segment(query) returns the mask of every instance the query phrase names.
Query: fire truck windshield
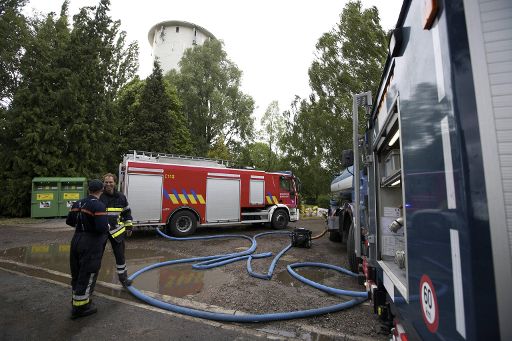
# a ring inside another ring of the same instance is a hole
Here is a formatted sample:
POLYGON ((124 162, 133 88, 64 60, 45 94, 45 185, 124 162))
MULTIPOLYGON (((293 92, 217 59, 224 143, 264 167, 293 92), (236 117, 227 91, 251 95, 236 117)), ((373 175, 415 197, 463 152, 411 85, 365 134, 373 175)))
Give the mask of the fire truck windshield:
POLYGON ((280 189, 283 190, 288 191, 286 192, 291 192, 293 187, 292 186, 291 179, 284 176, 281 176, 280 179, 280 189))

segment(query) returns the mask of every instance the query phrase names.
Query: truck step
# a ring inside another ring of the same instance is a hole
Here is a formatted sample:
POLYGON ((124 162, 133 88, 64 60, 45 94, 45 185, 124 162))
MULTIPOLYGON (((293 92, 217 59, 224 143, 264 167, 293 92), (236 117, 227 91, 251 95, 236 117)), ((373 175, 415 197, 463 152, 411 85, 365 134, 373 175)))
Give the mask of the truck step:
POLYGON ((257 216, 268 215, 268 211, 262 211, 258 212, 242 212, 241 216, 257 216))
POLYGON ((262 220, 244 220, 239 223, 244 224, 262 223, 268 223, 269 221, 268 219, 264 219, 262 220))

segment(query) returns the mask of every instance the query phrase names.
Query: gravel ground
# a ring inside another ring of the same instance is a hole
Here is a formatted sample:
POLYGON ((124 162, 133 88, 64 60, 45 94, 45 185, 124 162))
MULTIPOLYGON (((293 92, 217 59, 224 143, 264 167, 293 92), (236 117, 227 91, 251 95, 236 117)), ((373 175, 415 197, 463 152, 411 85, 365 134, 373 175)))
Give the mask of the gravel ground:
MULTIPOLYGON (((254 278, 249 276, 246 269, 246 261, 235 262, 213 270, 192 270, 188 264, 167 267, 163 272, 184 271, 201 279, 195 286, 193 282, 181 291, 162 293, 167 295, 181 297, 189 302, 212 305, 228 310, 232 310, 255 314, 292 311, 315 308, 336 304, 351 299, 329 295, 305 285, 291 277, 286 270, 286 265, 296 262, 319 262, 348 267, 345 248, 342 244, 329 241, 327 235, 313 241, 312 249, 294 248, 289 250, 277 265, 272 279, 268 281, 254 278)), ((385 340, 389 338, 383 326, 373 313, 369 301, 348 310, 316 317, 288 321, 252 324, 238 324, 244 327, 279 335, 302 339, 360 339, 385 340)), ((236 252, 249 247, 249 241, 240 239, 207 240, 199 241, 170 241, 163 238, 154 231, 136 231, 127 242, 127 261, 130 273, 153 262, 176 258, 185 258, 236 252)), ((62 219, 47 219, 28 224, 24 221, 14 223, 7 221, 0 221, 0 258, 18 260, 10 257, 12 251, 4 251, 33 245, 60 244, 69 244, 73 231, 65 225, 62 219)), ((364 290, 355 279, 329 270, 314 268, 303 268, 297 270, 301 275, 328 286, 352 290, 364 290)), ((240 227, 198 229, 196 235, 243 234, 252 236, 258 233, 270 231, 262 226, 244 226, 240 227)), ((275 255, 291 242, 287 235, 272 235, 258 238, 258 252, 271 252, 275 255)), ((310 218, 290 225, 289 231, 294 227, 302 227, 312 230, 314 236, 320 234, 326 225, 321 218, 310 218)), ((268 258, 253 260, 252 266, 253 270, 262 273, 267 273, 272 257, 268 258)), ((144 283, 153 282, 150 274, 144 274, 135 280, 135 286, 147 290, 144 283)), ((113 258, 111 251, 107 248, 102 266, 108 268, 108 264, 113 258)), ((102 277, 112 278, 112 274, 108 273, 102 277)), ((57 270, 63 271, 65 264, 57 270)), ((172 289, 177 289, 176 281, 172 289)), ((160 289, 165 285, 160 282, 160 289)))

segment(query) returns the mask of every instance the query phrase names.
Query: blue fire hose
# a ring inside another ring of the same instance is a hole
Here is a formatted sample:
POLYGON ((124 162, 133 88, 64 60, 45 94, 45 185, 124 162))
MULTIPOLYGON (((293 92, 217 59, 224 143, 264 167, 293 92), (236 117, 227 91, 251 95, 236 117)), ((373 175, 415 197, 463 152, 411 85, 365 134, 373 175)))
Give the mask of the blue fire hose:
MULTIPOLYGON (((330 294, 354 297, 354 299, 338 304, 319 308, 287 312, 263 314, 244 314, 236 315, 224 313, 218 313, 180 306, 159 300, 144 294, 132 285, 127 288, 133 296, 149 304, 166 310, 194 317, 226 322, 263 322, 294 319, 315 316, 340 311, 352 307, 365 301, 368 297, 368 293, 364 291, 350 291, 329 287, 310 280, 298 274, 294 269, 302 267, 320 267, 336 271, 354 277, 358 275, 343 268, 332 265, 320 263, 294 263, 286 267, 291 276, 308 285, 330 294)), ((219 239, 224 238, 243 238, 251 241, 251 246, 244 251, 227 254, 180 259, 156 263, 141 269, 132 274, 128 279, 133 280, 143 273, 156 268, 176 264, 197 262, 191 266, 196 269, 208 269, 241 260, 247 259, 247 269, 250 275, 257 278, 270 280, 279 258, 291 248, 291 244, 282 249, 272 261, 267 274, 262 274, 252 271, 251 260, 271 256, 271 253, 253 254, 257 246, 256 239, 261 236, 279 234, 291 234, 285 231, 265 232, 251 237, 244 235, 222 235, 180 238, 168 236, 157 228, 158 233, 168 239, 177 241, 219 239)))

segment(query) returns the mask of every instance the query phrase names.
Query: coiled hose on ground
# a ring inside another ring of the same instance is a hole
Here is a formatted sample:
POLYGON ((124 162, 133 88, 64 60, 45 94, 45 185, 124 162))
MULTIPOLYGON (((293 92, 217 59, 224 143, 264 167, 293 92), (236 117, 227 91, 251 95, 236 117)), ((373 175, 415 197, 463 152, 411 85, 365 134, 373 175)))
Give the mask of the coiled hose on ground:
MULTIPOLYGON (((354 297, 354 299, 338 304, 319 308, 287 312, 260 314, 249 314, 237 315, 212 312, 181 306, 156 299, 142 293, 132 285, 127 288, 132 295, 145 302, 154 306, 170 311, 195 317, 218 321, 231 322, 264 322, 308 317, 331 313, 346 309, 361 303, 368 298, 367 292, 343 290, 326 286, 307 279, 297 273, 294 269, 302 267, 319 267, 333 270, 356 278, 356 274, 346 269, 332 265, 320 263, 295 263, 288 265, 287 269, 291 276, 308 285, 330 294, 354 297)), ((168 239, 177 241, 231 238, 243 238, 251 241, 251 246, 245 251, 227 254, 172 260, 153 264, 137 271, 128 278, 133 280, 143 273, 156 268, 176 264, 197 262, 191 266, 197 269, 208 269, 241 260, 247 259, 247 269, 250 275, 257 278, 269 280, 272 275, 279 258, 291 248, 291 244, 282 249, 274 258, 266 275, 258 273, 252 271, 251 262, 253 258, 269 257, 272 253, 253 254, 257 247, 256 238, 274 234, 291 234, 285 231, 265 232, 251 237, 243 235, 220 235, 199 237, 178 238, 169 236, 157 229, 158 233, 168 239)))

